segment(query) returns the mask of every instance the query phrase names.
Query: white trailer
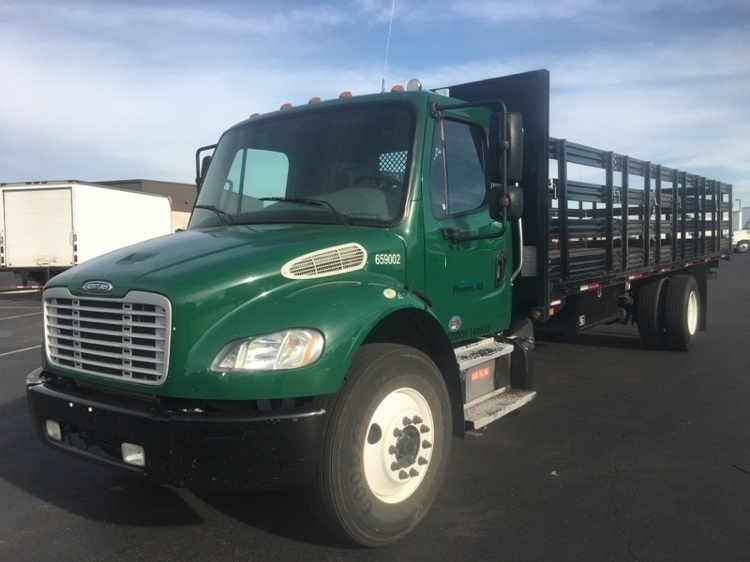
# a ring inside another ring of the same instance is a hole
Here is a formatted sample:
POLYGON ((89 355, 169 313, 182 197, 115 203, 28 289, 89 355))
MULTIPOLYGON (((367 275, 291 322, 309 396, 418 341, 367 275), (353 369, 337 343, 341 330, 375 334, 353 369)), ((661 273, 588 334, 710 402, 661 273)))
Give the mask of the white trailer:
POLYGON ((736 220, 734 221, 735 229, 732 234, 732 243, 736 252, 741 253, 746 253, 750 251, 750 207, 740 208, 740 211, 736 212, 735 213, 736 220))
POLYGON ((170 200, 165 196, 108 187, 75 181, 64 182, 14 183, 0 184, 0 268, 14 272, 26 282, 30 279, 41 284, 61 271, 117 248, 172 232, 170 200))

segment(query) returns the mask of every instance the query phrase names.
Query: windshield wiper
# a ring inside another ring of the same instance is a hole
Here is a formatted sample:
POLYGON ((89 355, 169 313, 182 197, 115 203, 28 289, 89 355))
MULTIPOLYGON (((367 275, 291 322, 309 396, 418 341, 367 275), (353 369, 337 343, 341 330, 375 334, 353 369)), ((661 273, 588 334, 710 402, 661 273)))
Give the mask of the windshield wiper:
POLYGON ((333 215, 340 220, 343 225, 348 227, 350 225, 345 216, 334 208, 329 202, 323 200, 304 198, 274 197, 263 197, 258 200, 265 201, 288 202, 315 206, 322 207, 330 210, 333 215))
POLYGON ((217 215, 224 226, 229 226, 229 222, 234 222, 233 217, 229 214, 213 205, 208 205, 198 204, 200 205, 195 205, 194 209, 206 209, 212 211, 217 215))

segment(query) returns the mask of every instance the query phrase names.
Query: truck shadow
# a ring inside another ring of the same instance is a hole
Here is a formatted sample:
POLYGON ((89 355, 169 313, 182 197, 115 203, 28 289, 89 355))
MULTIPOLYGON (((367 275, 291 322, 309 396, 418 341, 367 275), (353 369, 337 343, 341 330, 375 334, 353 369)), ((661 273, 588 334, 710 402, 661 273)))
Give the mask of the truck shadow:
POLYGON ((238 493, 193 491, 194 495, 214 509, 244 525, 262 530, 272 534, 303 543, 317 546, 341 549, 353 549, 357 547, 334 536, 317 522, 308 507, 302 490, 278 490, 276 491, 238 493))

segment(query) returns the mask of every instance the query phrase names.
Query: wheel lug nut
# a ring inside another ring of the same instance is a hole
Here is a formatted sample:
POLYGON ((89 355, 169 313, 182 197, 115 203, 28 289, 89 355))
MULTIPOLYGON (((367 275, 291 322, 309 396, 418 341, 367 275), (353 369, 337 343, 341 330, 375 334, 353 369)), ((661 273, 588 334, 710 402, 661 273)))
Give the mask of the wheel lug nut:
POLYGON ((428 464, 428 462, 425 458, 420 456, 417 461, 420 466, 424 466, 424 465, 428 464))
POLYGON ((397 438, 402 436, 403 434, 403 433, 400 429, 396 428, 395 428, 393 432, 394 437, 396 437, 397 438))
POLYGON ((389 454, 393 455, 397 454, 398 450, 394 445, 391 445, 388 450, 389 454))
POLYGON ((432 445, 429 441, 425 440, 422 443, 422 448, 427 449, 431 448, 432 446, 432 445))
POLYGON ((407 426, 412 424, 412 420, 410 418, 406 417, 404 417, 402 421, 402 425, 407 426))
POLYGON ((420 428, 420 431, 422 434, 427 433, 430 431, 430 428, 423 424, 420 428))
POLYGON ((400 467, 399 463, 395 462, 393 462, 390 467, 393 472, 399 471, 401 467, 400 467))
POLYGON ((413 420, 412 420, 415 425, 421 423, 422 423, 423 419, 418 416, 414 416, 413 420))
POLYGON ((411 477, 415 477, 419 476, 419 472, 416 469, 412 468, 411 470, 410 468, 409 475, 411 477))
POLYGON ((409 478, 409 475, 403 470, 402 469, 398 476, 400 480, 405 480, 409 478))

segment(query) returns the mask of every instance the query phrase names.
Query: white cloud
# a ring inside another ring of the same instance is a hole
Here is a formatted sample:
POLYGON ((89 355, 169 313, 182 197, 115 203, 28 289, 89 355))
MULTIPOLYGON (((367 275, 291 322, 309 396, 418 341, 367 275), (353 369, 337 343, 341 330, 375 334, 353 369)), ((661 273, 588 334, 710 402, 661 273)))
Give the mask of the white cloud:
MULTIPOLYGON (((547 0, 540 2, 509 0, 465 0, 449 2, 442 0, 396 0, 395 11, 397 22, 428 25, 432 23, 450 21, 460 25, 461 20, 473 20, 482 22, 486 26, 499 23, 520 22, 570 21, 597 20, 612 26, 635 20, 635 24, 645 28, 650 24, 641 18, 661 12, 678 16, 683 14, 702 15, 728 10, 736 10, 749 7, 750 3, 746 0, 609 0, 547 0)), ((357 4, 367 13, 375 15, 378 21, 387 21, 390 14, 391 0, 362 0, 357 4)), ((514 31, 509 29, 504 32, 511 36, 514 31)))
POLYGON ((160 4, 125 2, 101 2, 81 0, 74 0, 63 2, 42 2, 31 0, 8 2, 2 8, 5 16, 20 17, 27 21, 50 22, 61 28, 76 29, 91 35, 134 32, 147 28, 168 28, 202 34, 211 33, 231 33, 273 35, 300 30, 309 30, 317 27, 326 28, 342 24, 349 19, 345 11, 330 5, 306 5, 279 10, 278 6, 243 3, 238 7, 219 3, 204 3, 193 7, 185 2, 164 2, 160 4))
POLYGON ((551 73, 551 135, 679 168, 734 184, 735 193, 750 201, 750 106, 746 102, 750 84, 750 27, 727 28, 723 33, 697 41, 692 37, 633 44, 627 50, 614 46, 591 51, 584 47, 563 52, 539 51, 512 58, 489 60, 478 59, 455 65, 428 67, 422 71, 422 81, 431 86, 440 86, 547 67, 551 73))
MULTIPOLYGON (((305 103, 314 94, 329 99, 345 88, 361 94, 379 91, 392 0, 362 0, 351 5, 333 4, 212 3, 132 4, 77 2, 5 2, 0 8, 0 51, 14 55, 0 58, 0 122, 0 182, 58 178, 113 179, 136 176, 175 181, 191 181, 193 149, 216 140, 223 129, 256 111, 268 112, 284 102, 305 103)), ((414 0, 396 0, 393 44, 387 73, 389 83, 404 83, 415 75, 431 88, 545 67, 550 69, 552 82, 552 134, 689 170, 707 168, 746 192, 742 197, 750 202, 750 140, 750 108, 745 101, 750 87, 750 29, 741 18, 706 28, 699 17, 695 27, 660 33, 662 22, 642 17, 643 12, 671 9, 683 15, 747 8, 750 2, 704 0, 655 0, 651 2, 560 0, 543 3, 512 3, 508 1, 418 2, 414 0), (568 19, 578 25, 589 17, 617 23, 618 41, 590 41, 583 35, 570 44, 561 44, 541 26, 539 38, 513 35, 517 26, 494 21, 498 13, 522 23, 568 19), (653 26, 637 36, 622 36, 622 26, 638 26, 645 22, 653 26)))

